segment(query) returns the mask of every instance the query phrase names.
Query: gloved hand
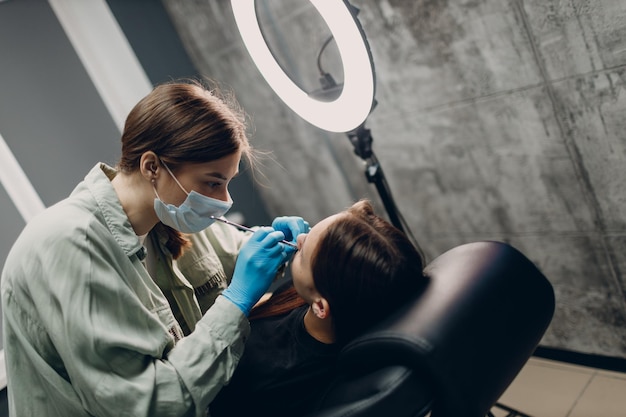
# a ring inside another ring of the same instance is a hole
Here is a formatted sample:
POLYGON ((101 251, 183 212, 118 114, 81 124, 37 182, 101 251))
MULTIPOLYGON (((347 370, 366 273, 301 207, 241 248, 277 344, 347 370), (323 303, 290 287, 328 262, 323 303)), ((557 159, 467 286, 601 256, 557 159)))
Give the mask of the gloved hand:
POLYGON ((288 254, 285 249, 287 245, 278 243, 285 237, 283 232, 274 230, 269 227, 263 227, 258 229, 242 247, 239 253, 230 285, 223 291, 222 295, 236 305, 247 316, 250 310, 267 290, 275 277, 279 268, 288 258, 288 254))
MULTIPOLYGON (((299 234, 308 233, 310 229, 310 224, 301 217, 293 216, 284 216, 273 219, 272 226, 275 230, 283 232, 285 236, 285 240, 296 243, 296 239, 299 234)), ((295 252, 295 248, 285 245, 289 253, 295 252)))

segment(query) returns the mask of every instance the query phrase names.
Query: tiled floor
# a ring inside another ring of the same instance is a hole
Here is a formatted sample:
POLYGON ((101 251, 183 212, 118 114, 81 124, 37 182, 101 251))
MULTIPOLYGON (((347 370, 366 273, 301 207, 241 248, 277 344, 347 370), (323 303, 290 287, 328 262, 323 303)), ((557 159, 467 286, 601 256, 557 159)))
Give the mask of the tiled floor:
MULTIPOLYGON (((532 357, 518 375, 498 402, 532 417, 626 417, 626 373, 613 372, 532 357)), ((495 417, 502 417, 507 416, 507 412, 496 407, 492 411, 495 417)))

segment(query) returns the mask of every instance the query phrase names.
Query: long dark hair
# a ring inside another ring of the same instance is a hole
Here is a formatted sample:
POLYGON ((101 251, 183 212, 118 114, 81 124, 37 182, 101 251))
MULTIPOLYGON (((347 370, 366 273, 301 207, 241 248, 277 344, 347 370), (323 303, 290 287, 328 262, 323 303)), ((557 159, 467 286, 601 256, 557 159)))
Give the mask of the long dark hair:
MULTIPOLYGON (((340 344, 347 342, 390 314, 424 288, 427 279, 423 274, 423 256, 413 245, 406 235, 385 220, 375 214, 372 206, 367 200, 361 200, 345 211, 324 231, 312 256, 312 270, 314 283, 319 293, 328 301, 332 316, 336 340, 340 344)), ((280 314, 305 303, 292 288, 274 296, 251 313, 251 319, 280 314)))
MULTIPOLYGON (((146 151, 152 151, 175 172, 181 164, 211 162, 241 150, 243 160, 253 167, 256 155, 249 143, 246 133, 246 116, 232 94, 220 89, 215 85, 211 86, 209 81, 201 81, 194 78, 167 82, 157 86, 145 97, 136 104, 127 117, 121 139, 122 145, 121 157, 117 166, 122 172, 131 173, 139 169, 140 158, 146 151)), ((168 235, 167 247, 175 258, 181 255, 183 250, 189 243, 183 234, 159 222, 157 228, 168 235)))

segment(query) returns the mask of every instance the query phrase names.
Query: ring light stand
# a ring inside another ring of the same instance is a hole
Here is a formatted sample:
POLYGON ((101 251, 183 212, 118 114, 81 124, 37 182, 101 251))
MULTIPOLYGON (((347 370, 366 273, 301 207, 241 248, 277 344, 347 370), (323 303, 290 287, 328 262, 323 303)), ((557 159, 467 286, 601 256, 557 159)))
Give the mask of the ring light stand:
POLYGON ((346 133, 354 148, 355 154, 365 161, 365 175, 369 183, 374 183, 384 205, 392 224, 406 234, 419 249, 419 245, 410 232, 393 199, 381 166, 372 149, 373 140, 370 130, 365 127, 365 121, 375 105, 375 83, 373 61, 365 35, 356 16, 358 10, 346 1, 310 0, 328 26, 332 34, 331 38, 323 44, 322 50, 330 40, 335 40, 340 54, 343 67, 344 81, 341 85, 336 84, 331 75, 320 70, 322 90, 311 93, 307 93, 298 87, 281 68, 266 43, 256 15, 255 0, 231 0, 235 20, 247 50, 264 78, 279 97, 295 112, 310 123, 326 131, 346 133), (321 96, 337 97, 330 101, 318 99, 321 96))
POLYGON ((371 131, 362 124, 358 128, 347 133, 348 137, 354 148, 355 154, 365 161, 365 176, 368 182, 374 184, 381 198, 390 220, 394 226, 406 233, 409 229, 404 227, 404 222, 393 199, 381 166, 374 153, 371 146, 373 139, 371 135, 371 131))

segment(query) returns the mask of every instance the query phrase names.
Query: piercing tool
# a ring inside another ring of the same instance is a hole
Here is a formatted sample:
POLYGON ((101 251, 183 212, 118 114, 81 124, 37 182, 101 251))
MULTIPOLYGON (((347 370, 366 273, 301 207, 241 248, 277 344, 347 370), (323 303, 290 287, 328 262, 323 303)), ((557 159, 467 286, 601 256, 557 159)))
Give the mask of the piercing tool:
MULTIPOLYGON (((226 219, 213 216, 210 216, 210 218, 221 222, 235 227, 241 230, 252 232, 256 232, 252 229, 234 222, 230 221, 226 219)), ((286 240, 281 240, 281 243, 288 245, 297 249, 297 244, 295 244, 286 240)))

